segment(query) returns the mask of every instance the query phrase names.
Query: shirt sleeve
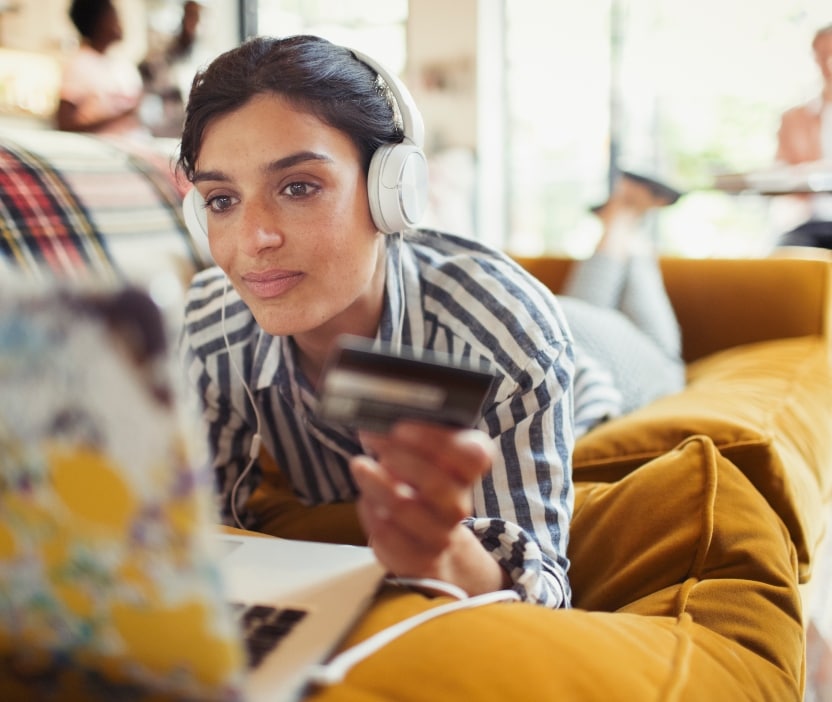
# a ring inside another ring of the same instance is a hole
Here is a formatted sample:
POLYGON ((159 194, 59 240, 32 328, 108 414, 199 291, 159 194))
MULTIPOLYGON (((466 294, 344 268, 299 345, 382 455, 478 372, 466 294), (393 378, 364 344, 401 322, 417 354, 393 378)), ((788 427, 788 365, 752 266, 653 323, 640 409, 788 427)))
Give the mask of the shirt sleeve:
POLYGON ((573 404, 574 361, 571 345, 538 353, 516 380, 503 379, 496 403, 487 410, 482 428, 495 437, 499 450, 491 471, 474 493, 475 515, 466 522, 485 547, 508 573, 517 592, 523 600, 555 608, 569 606, 571 598, 566 551, 574 500, 571 472, 572 448, 574 443, 573 404))
POLYGON ((623 398, 615 383, 611 373, 592 357, 578 350, 576 355, 574 428, 576 439, 585 434, 599 424, 619 416, 623 413, 623 398))

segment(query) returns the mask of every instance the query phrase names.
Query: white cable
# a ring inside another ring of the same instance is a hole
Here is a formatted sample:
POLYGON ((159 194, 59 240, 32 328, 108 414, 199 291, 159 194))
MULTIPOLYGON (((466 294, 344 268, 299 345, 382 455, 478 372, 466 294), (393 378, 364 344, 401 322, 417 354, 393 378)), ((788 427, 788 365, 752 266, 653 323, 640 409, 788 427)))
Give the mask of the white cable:
POLYGON ((397 352, 401 354, 402 338, 404 332, 405 310, 405 290, 403 264, 404 242, 404 234, 400 231, 398 235, 398 281, 400 297, 400 303, 397 345, 397 352))
POLYGON ((502 601, 516 601, 520 599, 518 593, 512 590, 500 590, 444 604, 406 619, 378 632, 364 641, 346 650, 327 663, 313 667, 310 676, 310 682, 320 686, 332 685, 341 682, 352 667, 394 640, 422 624, 440 616, 464 609, 472 608, 502 601))
MULTIPOLYGON (((231 365, 241 383, 254 411, 256 422, 256 430, 249 448, 249 461, 233 485, 230 496, 232 516, 236 525, 241 529, 245 529, 236 509, 236 495, 240 485, 253 466, 259 454, 262 441, 261 430, 261 418, 251 390, 245 380, 232 354, 226 328, 226 300, 229 282, 227 275, 225 279, 221 309, 221 329, 231 365)), ((261 335, 254 350, 255 359, 259 348, 261 335)))

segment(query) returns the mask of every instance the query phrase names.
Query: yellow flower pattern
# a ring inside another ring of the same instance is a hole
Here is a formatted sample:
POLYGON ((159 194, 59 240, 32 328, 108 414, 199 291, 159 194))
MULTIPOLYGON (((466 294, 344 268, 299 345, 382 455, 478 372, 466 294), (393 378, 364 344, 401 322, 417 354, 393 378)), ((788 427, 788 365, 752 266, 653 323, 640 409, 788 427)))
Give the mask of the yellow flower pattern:
POLYGON ((158 389, 159 368, 129 350, 130 337, 114 339, 119 329, 101 323, 93 312, 68 314, 69 297, 47 305, 35 298, 16 303, 0 298, 0 385, 5 389, 0 409, 0 700, 63 699, 113 699, 146 700, 169 699, 236 700, 241 696, 243 656, 203 529, 212 517, 210 486, 190 463, 191 452, 174 407, 158 389), (104 346, 119 349, 119 353, 97 354, 104 346), (148 391, 148 378, 154 378, 155 392, 148 391), (62 353, 47 353, 57 343, 62 353))

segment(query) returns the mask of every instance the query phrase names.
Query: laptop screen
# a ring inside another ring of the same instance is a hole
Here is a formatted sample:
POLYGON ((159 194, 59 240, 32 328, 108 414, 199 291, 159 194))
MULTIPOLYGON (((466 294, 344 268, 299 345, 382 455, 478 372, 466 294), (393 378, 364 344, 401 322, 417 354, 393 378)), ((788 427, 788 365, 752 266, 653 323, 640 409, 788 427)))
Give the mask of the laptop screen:
POLYGON ((156 307, 145 294, 131 289, 89 290, 0 286, 0 583, 0 699, 65 699, 71 690, 73 699, 140 699, 143 693, 178 698, 232 700, 241 696, 244 665, 238 625, 223 598, 221 581, 214 564, 209 525, 214 524, 210 482, 193 469, 188 433, 183 430, 170 378, 163 322, 156 307))

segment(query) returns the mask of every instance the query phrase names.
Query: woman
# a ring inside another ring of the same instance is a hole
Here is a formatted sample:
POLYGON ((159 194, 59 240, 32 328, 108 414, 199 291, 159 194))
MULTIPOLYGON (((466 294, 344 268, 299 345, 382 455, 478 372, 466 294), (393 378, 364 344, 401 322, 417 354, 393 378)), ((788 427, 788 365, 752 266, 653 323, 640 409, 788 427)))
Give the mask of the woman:
MULTIPOLYGON (((781 115, 777 136, 776 164, 780 166, 804 168, 804 175, 809 175, 812 169, 818 170, 822 176, 832 160, 832 23, 818 28, 813 37, 811 47, 821 82, 820 93, 807 102, 789 108, 781 115)), ((797 226, 783 234, 777 242, 777 246, 807 246, 832 249, 832 196, 827 192, 789 196, 786 202, 795 207, 795 214, 805 218, 797 226)))
POLYGON ((142 112, 154 135, 162 137, 180 137, 184 117, 185 101, 196 67, 207 58, 205 50, 201 48, 200 31, 204 1, 188 0, 182 4, 182 16, 178 30, 173 36, 167 34, 150 41, 151 47, 139 66, 146 94, 142 108, 142 112))
POLYGON ((261 481, 264 461, 274 459, 297 495, 309 506, 355 502, 364 532, 381 563, 397 576, 436 579, 475 594, 511 587, 524 599, 554 607, 570 604, 566 551, 573 500, 571 472, 574 361, 572 344, 555 297, 502 254, 470 241, 425 230, 386 234, 368 202, 368 171, 376 149, 404 141, 396 111, 412 118, 408 104, 398 104, 374 70, 347 50, 316 37, 255 38, 221 56, 197 75, 189 98, 179 164, 203 200, 210 250, 218 267, 197 275, 189 292, 182 347, 188 375, 201 396, 224 522, 258 529, 258 517, 249 500, 261 481), (401 421, 387 436, 359 433, 323 421, 317 412, 316 383, 335 339, 343 333, 449 353, 456 358, 487 362, 498 377, 474 431, 401 421))
POLYGON ((56 119, 58 129, 147 139, 151 135, 140 119, 139 109, 143 96, 143 86, 139 71, 133 64, 110 54, 109 49, 123 38, 123 33, 119 15, 111 0, 74 0, 68 12, 81 37, 81 45, 76 53, 68 60, 63 73, 56 119))

